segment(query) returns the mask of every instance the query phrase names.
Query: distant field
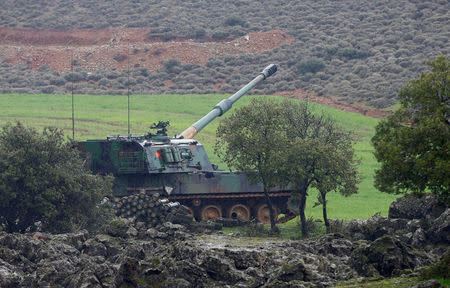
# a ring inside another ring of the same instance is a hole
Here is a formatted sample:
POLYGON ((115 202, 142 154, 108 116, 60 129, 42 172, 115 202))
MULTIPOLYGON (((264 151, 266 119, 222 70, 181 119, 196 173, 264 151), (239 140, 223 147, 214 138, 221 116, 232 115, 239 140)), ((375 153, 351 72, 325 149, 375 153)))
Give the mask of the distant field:
MULTIPOLYGON (((373 186, 373 176, 377 163, 372 155, 373 148, 370 144, 370 139, 374 132, 374 128, 378 120, 373 118, 338 110, 317 104, 311 104, 317 109, 327 113, 345 128, 354 132, 360 140, 355 146, 358 155, 361 159, 360 171, 363 180, 359 186, 359 194, 347 198, 334 193, 328 194, 328 217, 345 219, 358 218, 367 218, 378 212, 383 215, 387 215, 389 204, 394 200, 395 196, 379 192, 373 186)), ((132 95, 130 99, 131 113, 131 133, 136 134, 145 134, 152 123, 161 120, 170 120, 169 136, 180 133, 186 128, 212 109, 214 105, 227 96, 223 95, 132 95)), ((20 121, 25 124, 40 129, 47 126, 57 127, 63 129, 68 137, 72 137, 71 104, 71 95, 62 95, 0 94, 0 126, 9 121, 20 121)), ((112 134, 127 134, 127 96, 121 96, 75 95, 75 140, 81 140, 97 138, 101 139, 112 134)), ((200 132, 196 138, 204 145, 213 163, 218 163, 220 168, 226 168, 213 152, 215 133, 219 118, 200 132)), ((316 198, 315 192, 310 194, 307 206, 307 215, 316 218, 321 218, 321 207, 312 208, 316 198)), ((238 107, 249 104, 250 100, 255 97, 276 97, 274 96, 245 96, 232 107, 238 107)))

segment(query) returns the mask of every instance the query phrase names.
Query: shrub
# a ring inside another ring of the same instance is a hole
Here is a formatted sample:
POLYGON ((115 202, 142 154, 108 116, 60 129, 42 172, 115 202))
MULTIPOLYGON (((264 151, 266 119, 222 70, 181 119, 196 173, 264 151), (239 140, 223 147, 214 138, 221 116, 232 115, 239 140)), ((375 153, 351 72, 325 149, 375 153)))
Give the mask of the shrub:
POLYGON ((26 128, 20 122, 13 125, 8 123, 0 130, 0 170, 5 172, 0 174, 0 186, 2 190, 0 197, 0 224, 4 225, 8 232, 23 232, 29 230, 35 230, 37 221, 42 223, 42 229, 52 232, 64 232, 79 228, 94 228, 103 212, 99 205, 103 197, 110 194, 112 181, 91 174, 84 169, 83 163, 74 147, 73 143, 65 141, 63 131, 52 128, 46 128, 41 134, 31 128, 26 128))
POLYGON ((204 29, 200 28, 199 29, 195 29, 195 30, 189 33, 188 32, 188 37, 191 38, 196 38, 194 39, 202 38, 206 36, 206 31, 204 29))
POLYGON ((102 79, 102 75, 98 74, 99 73, 94 73, 88 72, 87 75, 87 80, 92 81, 100 81, 98 80, 102 79))
POLYGON ((53 94, 55 92, 56 88, 55 86, 45 86, 47 87, 43 87, 41 90, 42 93, 47 94, 53 94))
POLYGON ((320 59, 314 58, 310 58, 312 59, 302 60, 297 64, 297 72, 301 74, 311 73, 315 73, 324 69, 325 68, 325 64, 320 59))
POLYGON ((163 62, 163 66, 166 72, 167 71, 169 73, 176 73, 176 74, 181 72, 181 66, 180 68, 181 63, 178 60, 174 59, 170 59, 163 62))
POLYGON ((57 76, 59 77, 52 77, 49 82, 52 85, 58 86, 62 86, 65 85, 66 81, 64 78, 57 76))
POLYGON ((107 79, 111 79, 110 80, 118 78, 120 75, 121 74, 116 71, 108 71, 106 74, 107 79))
POLYGON ((132 75, 135 77, 139 76, 148 77, 150 74, 147 68, 138 68, 134 70, 132 75))
POLYGON ((221 40, 226 39, 229 35, 229 33, 224 31, 217 31, 212 34, 212 38, 216 40, 221 40))
POLYGON ((109 87, 110 85, 110 81, 106 79, 102 78, 102 79, 98 81, 98 84, 101 86, 109 87))
POLYGON ((231 15, 233 16, 229 16, 224 22, 224 25, 227 26, 240 26, 244 27, 248 26, 247 22, 239 16, 237 15, 231 15))
POLYGON ((368 76, 369 70, 367 66, 363 65, 359 65, 355 67, 353 72, 361 78, 364 78, 368 76))
POLYGON ((359 59, 366 58, 370 56, 370 53, 366 51, 362 51, 358 49, 348 48, 350 49, 339 49, 336 54, 337 54, 338 57, 342 58, 355 59, 359 59))
POLYGON ((86 80, 85 76, 87 76, 83 73, 75 72, 71 73, 68 73, 64 75, 64 79, 69 82, 77 82, 84 81, 86 80))

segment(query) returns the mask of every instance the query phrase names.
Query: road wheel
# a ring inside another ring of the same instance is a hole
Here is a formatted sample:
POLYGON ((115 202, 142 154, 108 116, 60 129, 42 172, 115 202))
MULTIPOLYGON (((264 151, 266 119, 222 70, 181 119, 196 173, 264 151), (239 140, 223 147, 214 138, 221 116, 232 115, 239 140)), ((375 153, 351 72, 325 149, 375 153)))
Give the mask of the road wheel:
MULTIPOLYGON (((257 218, 258 222, 260 222, 264 224, 269 224, 270 222, 270 212, 269 208, 267 204, 262 204, 258 206, 257 211, 257 218)), ((276 205, 272 205, 274 212, 274 220, 277 221, 278 215, 277 209, 276 205)))
POLYGON ((236 219, 239 218, 247 220, 251 219, 250 218, 250 212, 249 208, 245 205, 241 204, 235 204, 229 209, 228 216, 230 218, 236 219))
POLYGON ((203 221, 210 220, 220 218, 222 217, 221 207, 216 205, 209 205, 204 207, 203 207, 201 211, 201 220, 205 220, 203 221))

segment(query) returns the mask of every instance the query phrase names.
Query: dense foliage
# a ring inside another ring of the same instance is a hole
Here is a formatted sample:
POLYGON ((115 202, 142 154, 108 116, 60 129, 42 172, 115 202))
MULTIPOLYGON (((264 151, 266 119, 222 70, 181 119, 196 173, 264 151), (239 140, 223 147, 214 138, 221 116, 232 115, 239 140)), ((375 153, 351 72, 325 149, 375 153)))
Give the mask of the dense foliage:
POLYGON ((326 211, 326 196, 328 192, 337 191, 347 196, 357 192, 358 175, 352 142, 351 134, 338 126, 334 121, 322 114, 313 113, 309 105, 295 101, 286 101, 282 102, 254 99, 250 105, 240 108, 233 114, 220 122, 217 132, 216 152, 229 166, 246 172, 253 180, 262 182, 267 192, 276 185, 284 186, 288 184, 292 187, 292 197, 297 200, 302 226, 302 235, 307 237, 305 209, 308 192, 310 188, 315 188, 319 191, 318 202, 323 205, 323 215, 327 228, 329 227, 326 211))
POLYGON ((111 192, 111 180, 93 175, 84 169, 82 160, 71 142, 64 140, 62 131, 51 128, 45 129, 40 135, 35 129, 24 127, 20 122, 14 125, 9 123, 1 128, 0 137, 0 222, 9 232, 18 232, 33 231, 38 228, 46 231, 57 232, 64 232, 79 228, 93 228, 101 219, 104 212, 100 205, 103 198, 111 192))
POLYGON ((409 82, 400 92, 401 108, 392 115, 378 124, 376 128, 376 135, 371 139, 376 150, 375 155, 377 159, 381 164, 381 168, 375 172, 375 186, 381 191, 392 193, 405 193, 409 192, 420 193, 431 192, 448 196, 450 187, 450 104, 450 79, 449 62, 445 56, 440 56, 434 61, 429 63, 432 72, 422 74, 420 78, 409 82))
POLYGON ((323 114, 315 113, 308 104, 299 102, 284 102, 281 107, 282 111, 282 117, 284 124, 283 128, 286 132, 288 144, 283 151, 285 158, 280 166, 282 174, 294 186, 294 195, 299 201, 302 234, 306 236, 306 218, 304 211, 309 189, 314 188, 319 191, 317 204, 321 204, 323 209, 323 218, 328 232, 331 230, 327 215, 327 203, 326 196, 328 192, 336 191, 346 196, 359 192, 356 185, 359 181, 357 166, 358 162, 355 158, 351 133, 343 129, 333 120, 323 114))
MULTIPOLYGON (((235 78, 248 78, 270 62, 278 64, 280 68, 278 81, 265 85, 263 89, 254 92, 269 94, 279 91, 303 88, 348 102, 363 102, 376 107, 385 107, 398 102, 396 96, 403 83, 425 66, 425 60, 450 52, 448 42, 448 1, 391 1, 387 3, 376 1, 253 1, 249 0, 225 1, 105 1, 80 0, 75 2, 67 0, 49 1, 18 1, 6 0, 0 2, 0 26, 58 29, 122 27, 147 27, 151 29, 148 37, 168 41, 184 38, 190 38, 200 41, 218 40, 225 41, 251 33, 279 29, 295 37, 295 42, 261 54, 232 55, 211 58, 205 66, 190 63, 184 58, 176 73, 169 73, 164 68, 141 76, 139 67, 131 73, 131 90, 135 93, 175 93, 179 94, 214 93, 229 93, 236 90, 242 83, 235 78), (167 87, 163 84, 168 80, 172 80, 175 86, 167 87)), ((0 93, 63 93, 71 90, 63 81, 71 78, 53 71, 31 71, 26 67, 11 67, 6 64, 0 70, 0 93)), ((87 77, 85 71, 77 71, 75 93, 98 94, 114 94, 127 93, 127 72, 103 71, 94 71, 92 76, 87 77)))
POLYGON ((273 230, 275 226, 271 200, 269 194, 271 188, 282 183, 281 174, 278 173, 280 165, 284 159, 283 154, 278 147, 284 147, 286 143, 285 130, 281 129, 283 126, 280 108, 273 101, 265 100, 253 100, 250 105, 242 107, 230 116, 222 120, 219 125, 217 131, 217 139, 215 149, 216 154, 229 166, 245 172, 253 182, 262 182, 266 199, 270 210, 271 226, 273 230))

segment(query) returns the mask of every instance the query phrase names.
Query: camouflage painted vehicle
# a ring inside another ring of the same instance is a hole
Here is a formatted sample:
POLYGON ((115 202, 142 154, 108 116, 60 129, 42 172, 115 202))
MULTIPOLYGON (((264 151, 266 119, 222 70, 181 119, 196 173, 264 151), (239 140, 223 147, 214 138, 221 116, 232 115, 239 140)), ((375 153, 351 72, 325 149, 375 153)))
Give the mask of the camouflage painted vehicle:
MULTIPOLYGON (((273 63, 267 67, 254 79, 230 97, 219 102, 210 112, 179 135, 173 138, 168 137, 166 133, 169 122, 160 122, 150 127, 158 131, 144 135, 123 135, 109 136, 104 140, 88 140, 80 143, 90 167, 96 173, 112 173, 115 177, 114 192, 116 197, 122 197, 121 203, 133 196, 137 203, 141 202, 141 206, 146 206, 149 194, 157 193, 161 195, 166 195, 170 201, 176 201, 186 206, 189 212, 198 220, 205 220, 222 217, 241 218, 246 219, 255 218, 259 221, 265 223, 269 222, 269 212, 265 201, 262 184, 251 184, 245 174, 237 171, 223 171, 217 170, 217 166, 211 163, 202 144, 192 138, 204 127, 214 119, 223 114, 231 108, 232 104, 258 83, 276 72, 277 68, 273 63), (135 195, 143 195, 144 203, 135 195)), ((290 191, 279 188, 271 191, 270 195, 275 206, 277 214, 293 215, 288 206, 290 195, 290 191)), ((128 216, 137 211, 126 212, 128 216)), ((129 209, 137 205, 128 205, 129 209)), ((122 210, 124 205, 119 204, 122 210)))

